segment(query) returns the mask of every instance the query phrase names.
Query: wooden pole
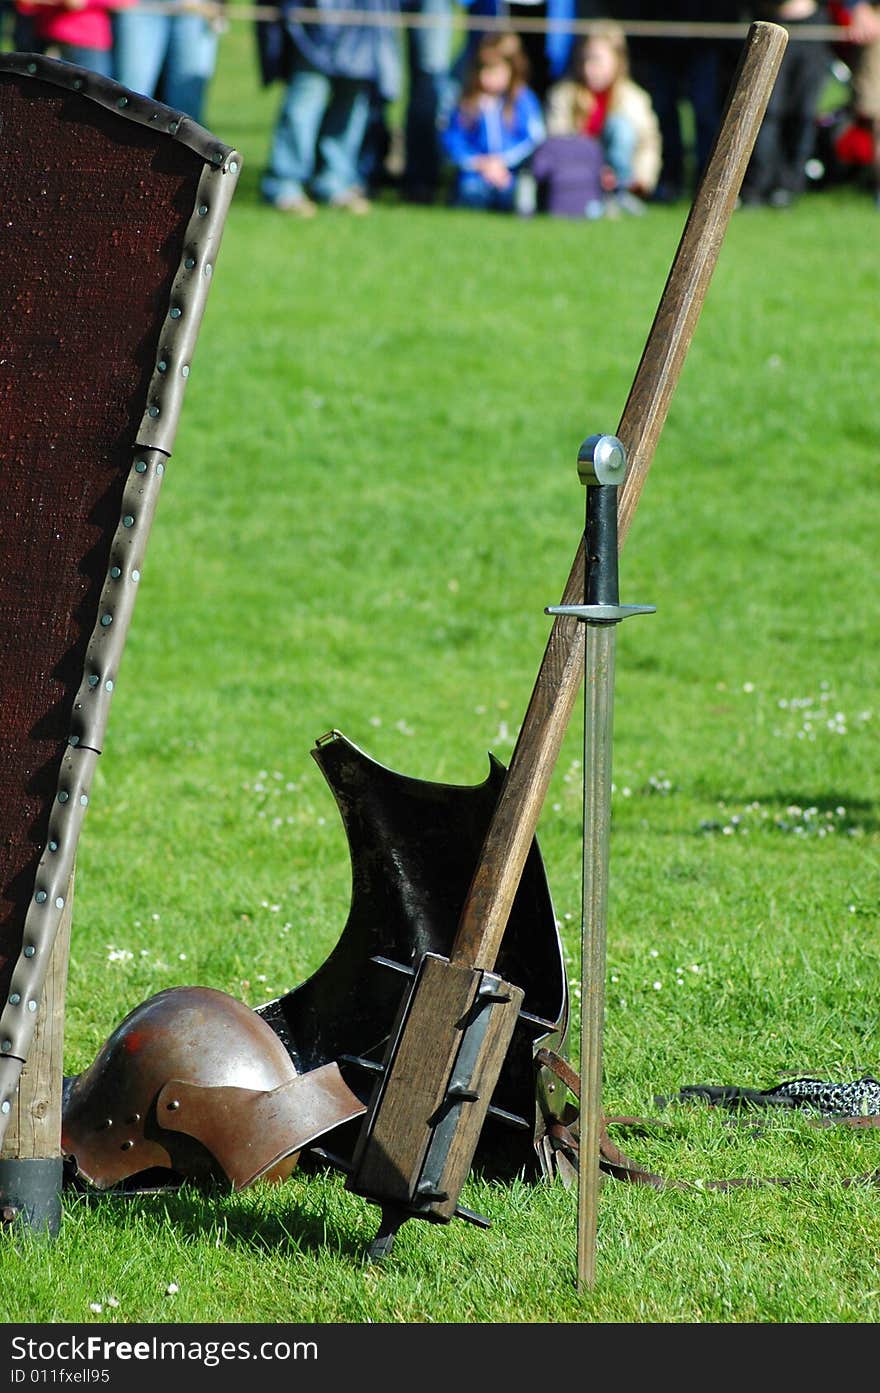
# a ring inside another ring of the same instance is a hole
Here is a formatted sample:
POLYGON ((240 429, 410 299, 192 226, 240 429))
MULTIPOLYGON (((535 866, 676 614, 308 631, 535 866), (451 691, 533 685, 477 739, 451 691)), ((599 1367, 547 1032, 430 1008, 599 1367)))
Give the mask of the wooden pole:
POLYGON ((63 1167, 61 1140, 65 1003, 73 907, 74 877, 72 872, 44 986, 35 1032, 15 1097, 0 1158, 0 1221, 55 1235, 60 1225, 63 1167))
MULTIPOLYGON (((718 134, 689 215, 616 434, 625 448, 629 470, 619 498, 619 546, 626 537, 687 353, 786 46, 787 30, 775 24, 756 22, 751 25, 718 134)), ((551 777, 583 675, 585 642, 584 627, 576 618, 556 617, 477 869, 462 914, 450 959, 486 969, 494 964, 551 777)), ((584 554, 580 541, 561 604, 581 604, 584 591, 584 554)))

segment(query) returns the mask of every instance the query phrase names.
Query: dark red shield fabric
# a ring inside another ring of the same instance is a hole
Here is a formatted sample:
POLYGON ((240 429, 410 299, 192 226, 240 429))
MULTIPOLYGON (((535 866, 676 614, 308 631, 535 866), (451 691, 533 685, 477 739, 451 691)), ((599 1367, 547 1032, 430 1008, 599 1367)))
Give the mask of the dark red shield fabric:
POLYGON ((45 842, 49 812, 101 588, 155 360, 158 339, 204 163, 191 149, 84 96, 39 79, 0 73, 0 1000, 5 997, 38 862, 45 842))

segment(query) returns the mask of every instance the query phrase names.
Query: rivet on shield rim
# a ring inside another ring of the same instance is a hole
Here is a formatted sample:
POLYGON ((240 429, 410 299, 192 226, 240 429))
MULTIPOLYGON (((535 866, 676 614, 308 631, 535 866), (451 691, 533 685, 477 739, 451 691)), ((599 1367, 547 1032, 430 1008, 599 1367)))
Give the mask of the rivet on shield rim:
POLYGON ((20 1003, 21 997, 19 993, 15 992, 10 995, 9 1000, 10 1005, 16 1005, 20 1003))
POLYGON ((11 1104, 8 1100, 4 1100, 0 1107, 0 1111, 4 1114, 8 1114, 11 1109, 11 1104))
POLYGON ((28 945, 24 948, 23 953, 24 957, 29 958, 33 957, 36 953, 36 949, 34 945, 28 945))
POLYGON ((47 900, 48 896, 46 890, 40 890, 36 892, 35 899, 36 903, 43 903, 47 900))
POLYGON ((58 794, 58 801, 61 803, 65 803, 68 801, 69 795, 67 791, 63 790, 58 794))
POLYGON ((105 613, 101 618, 100 622, 102 627, 108 627, 113 623, 113 618, 111 614, 105 613))

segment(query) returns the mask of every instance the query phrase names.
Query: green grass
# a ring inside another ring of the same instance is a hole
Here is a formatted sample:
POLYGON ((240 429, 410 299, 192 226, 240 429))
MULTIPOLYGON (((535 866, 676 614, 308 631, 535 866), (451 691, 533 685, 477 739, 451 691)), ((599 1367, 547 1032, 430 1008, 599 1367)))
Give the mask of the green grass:
MULTIPOLYGON (((67 1195, 60 1237, 26 1252, 7 1242, 0 1253, 0 1318, 7 1322, 874 1323, 880 1315, 877 1191, 839 1182, 878 1169, 877 1134, 771 1116, 758 1132, 700 1107, 654 1104, 690 1082, 768 1086, 800 1072, 843 1081, 880 1068, 876 1005, 880 991, 876 586, 878 397, 877 214, 861 192, 813 193, 790 212, 735 214, 622 558, 621 598, 658 611, 618 631, 605 1070, 606 1110, 655 1116, 658 1126, 619 1140, 646 1167, 685 1179, 793 1175, 794 1188, 659 1191, 607 1181, 601 1194, 595 1290, 575 1293, 575 1193, 559 1185, 469 1179, 462 1201, 491 1217, 492 1227, 405 1225, 385 1266, 364 1262, 378 1211, 345 1191, 341 1178, 296 1172, 284 1186, 216 1196, 187 1193, 87 1201, 67 1195)), ((583 521, 575 456, 585 435, 615 429, 683 227, 683 205, 612 225, 510 220, 383 203, 365 220, 327 212, 303 226, 261 207, 256 190, 279 90, 259 91, 249 33, 233 29, 224 39, 208 124, 245 156, 157 518, 78 859, 64 1068, 81 1071, 125 1013, 158 989, 189 982, 219 988, 255 1006, 304 980, 335 945, 348 913, 351 861, 336 809, 309 752, 315 739, 335 726, 384 764, 418 778, 469 784, 485 778, 488 750, 507 760, 529 697, 583 521)), ((575 995, 579 992, 582 720, 578 706, 555 770, 539 833, 575 995)))

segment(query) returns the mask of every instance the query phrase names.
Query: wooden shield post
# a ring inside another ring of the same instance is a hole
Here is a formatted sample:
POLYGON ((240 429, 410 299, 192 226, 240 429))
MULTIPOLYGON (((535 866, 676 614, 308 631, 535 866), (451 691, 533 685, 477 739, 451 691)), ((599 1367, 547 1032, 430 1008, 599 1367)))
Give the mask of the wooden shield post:
POLYGON ((0 1219, 3 1223, 26 1222, 30 1229, 57 1232, 61 1214, 61 1171, 60 1148, 62 1099, 59 1082, 63 1076, 64 1013, 72 915, 74 878, 72 873, 48 968, 28 1058, 25 1062, 12 1106, 0 1163, 0 1219))
POLYGON ((240 170, 240 156, 188 117, 81 68, 28 53, 0 54, 0 409, 2 416, 0 526, 0 1217, 51 1234, 60 1225, 63 1018, 76 850, 143 565, 145 550, 177 423, 225 218, 240 170))

